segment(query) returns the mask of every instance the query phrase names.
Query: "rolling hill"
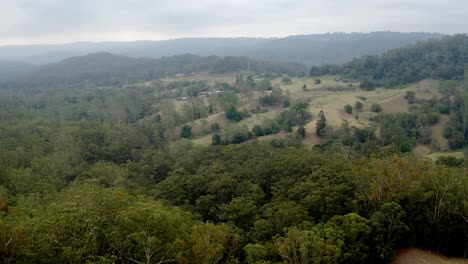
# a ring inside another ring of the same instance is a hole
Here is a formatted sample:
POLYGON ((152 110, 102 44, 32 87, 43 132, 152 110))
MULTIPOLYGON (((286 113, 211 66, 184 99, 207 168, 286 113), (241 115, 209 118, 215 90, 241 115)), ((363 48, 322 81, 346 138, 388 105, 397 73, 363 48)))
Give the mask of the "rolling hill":
POLYGON ((202 72, 221 74, 247 70, 258 73, 281 74, 304 74, 307 70, 305 66, 299 64, 282 62, 270 62, 255 60, 243 57, 223 57, 212 56, 204 57, 187 54, 156 59, 148 58, 136 58, 102 52, 69 58, 59 62, 36 67, 34 70, 26 72, 21 75, 9 76, 11 78, 4 78, 3 86, 29 87, 46 86, 53 87, 59 85, 73 87, 78 87, 91 84, 98 86, 107 86, 142 82, 178 74, 188 74, 202 72))
POLYGON ((292 36, 281 38, 190 38, 159 41, 113 42, 102 42, 98 43, 86 42, 52 45, 34 45, 0 46, 0 59, 20 61, 36 64, 46 64, 60 61, 69 57, 82 56, 90 53, 105 52, 133 57, 141 57, 158 58, 189 53, 201 56, 243 56, 261 60, 291 62, 309 65, 320 65, 330 63, 343 63, 361 55, 370 54, 380 54, 388 50, 425 40, 442 38, 445 35, 434 33, 408 33, 386 32, 375 32, 371 33, 334 33, 292 36))
POLYGON ((1 61, 0 59, 0 79, 11 78, 29 73, 37 69, 39 67, 31 64, 14 61, 1 61))

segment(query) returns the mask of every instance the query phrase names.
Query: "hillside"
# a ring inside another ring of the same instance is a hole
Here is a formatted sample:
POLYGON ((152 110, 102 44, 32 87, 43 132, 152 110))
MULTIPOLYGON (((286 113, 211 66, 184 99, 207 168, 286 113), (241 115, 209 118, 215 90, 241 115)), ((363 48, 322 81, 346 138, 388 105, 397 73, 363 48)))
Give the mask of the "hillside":
POLYGON ((465 34, 461 35, 449 36, 441 39, 422 42, 402 48, 391 50, 379 56, 362 56, 342 65, 327 65, 320 67, 312 67, 309 75, 340 74, 348 78, 362 81, 362 88, 367 89, 372 89, 379 86, 386 86, 388 87, 406 84, 427 78, 431 78, 461 80, 465 79, 465 72, 468 65, 468 36, 465 34))
POLYGON ((305 74, 306 69, 303 65, 291 63, 271 62, 254 60, 243 57, 220 57, 214 56, 204 57, 187 54, 157 59, 145 58, 135 58, 103 52, 69 58, 59 62, 37 67, 34 71, 27 72, 15 81, 7 81, 3 83, 4 87, 18 86, 23 87, 34 87, 44 85, 51 87, 63 85, 73 87, 79 87, 91 85, 104 86, 128 84, 153 80, 164 77, 179 74, 190 74, 199 72, 218 73, 229 73, 247 70, 258 73, 277 74, 305 74))
MULTIPOLYGON (((467 121, 468 98, 460 80, 428 79, 392 88, 359 89, 362 83, 339 75, 299 76, 286 74, 292 65, 254 61, 246 58, 184 55, 157 59, 139 59, 105 53, 96 53, 41 67, 34 75, 28 75, 35 89, 10 83, 12 89, 0 89, 0 187, 1 238, 9 244, 2 252, 4 260, 10 263, 30 263, 32 258, 39 263, 90 262, 120 263, 141 262, 158 263, 170 260, 175 263, 391 263, 399 249, 422 248, 450 256, 462 257, 466 251, 467 198, 468 188, 465 128, 461 122, 467 121)), ((395 261, 412 263, 416 260, 449 261, 439 256, 400 251, 395 261)))
POLYGON ((29 73, 37 69, 38 67, 34 65, 29 64, 15 61, 0 61, 0 79, 12 78, 29 73))
POLYGON ((108 52, 133 57, 141 57, 158 58, 189 53, 201 56, 207 56, 214 55, 223 57, 228 56, 234 56, 249 57, 260 60, 292 62, 308 65, 320 65, 330 63, 344 63, 356 57, 367 54, 379 54, 388 50, 425 40, 442 37, 443 34, 421 33, 374 32, 372 33, 334 33, 292 36, 281 38, 190 38, 159 41, 113 42, 91 43, 87 42, 53 45, 34 45, 0 46, 0 59, 23 61, 36 64, 44 64, 56 62, 70 57, 81 56, 91 53, 102 52, 108 52))

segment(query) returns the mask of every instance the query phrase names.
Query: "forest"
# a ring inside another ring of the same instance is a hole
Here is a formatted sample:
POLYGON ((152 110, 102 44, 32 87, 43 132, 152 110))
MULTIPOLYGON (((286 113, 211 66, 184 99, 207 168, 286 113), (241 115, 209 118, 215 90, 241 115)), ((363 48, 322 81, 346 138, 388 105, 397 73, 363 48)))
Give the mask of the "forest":
POLYGON ((468 37, 465 33, 460 35, 448 36, 440 39, 421 42, 405 47, 388 51, 381 55, 366 55, 341 65, 335 65, 315 66, 311 68, 310 75, 339 74, 352 79, 360 79, 362 89, 373 89, 380 86, 392 87, 417 81, 426 78, 438 78, 447 80, 463 80, 468 60, 468 37))
POLYGON ((255 73, 305 75, 306 70, 305 66, 296 63, 278 62, 271 62, 255 60, 244 57, 224 57, 210 56, 204 57, 188 54, 179 55, 155 59, 147 58, 134 58, 103 52, 99 52, 83 56, 68 58, 59 62, 32 67, 21 65, 17 66, 13 65, 3 73, 5 78, 0 79, 0 87, 16 89, 20 87, 25 88, 65 88, 85 88, 89 85, 97 87, 121 86, 146 81, 156 80, 167 76, 191 74, 195 72, 208 72, 214 74, 232 73, 242 71, 251 71, 255 73), (20 73, 12 69, 24 69, 20 73))
MULTIPOLYGON (((438 80, 437 97, 423 100, 409 90, 402 96, 411 107, 407 113, 390 113, 378 103, 369 105, 364 96, 344 106, 347 115, 360 114, 364 104, 369 108, 371 126, 354 126, 345 121, 339 126, 331 126, 325 112, 311 113, 315 106, 304 98, 295 99, 286 87, 297 80, 297 65, 256 62, 241 58, 195 57, 188 55, 151 60, 149 69, 144 60, 99 53, 97 61, 118 65, 107 72, 94 70, 89 57, 74 58, 45 68, 21 81, 4 83, 0 90, 0 251, 4 263, 91 263, 364 263, 390 263, 400 249, 411 247, 422 248, 450 256, 468 257, 468 157, 441 156, 435 161, 416 157, 412 149, 418 144, 437 146, 428 133, 444 114, 448 120, 443 132, 451 150, 467 151, 468 133, 467 37, 461 35, 427 42, 385 53, 379 57, 362 57, 345 64, 312 68, 315 85, 320 85, 326 74, 340 77, 342 86, 325 87, 327 92, 336 93, 356 88, 347 78, 359 80, 361 91, 368 91, 367 81, 386 89, 432 77, 438 80), (195 64, 208 75, 240 71, 230 82, 177 79, 175 74, 193 74, 195 64), (195 123, 200 121, 211 141, 208 145, 194 144, 195 123), (240 124, 258 114, 275 110, 273 117, 254 125, 240 124), (321 142, 309 148, 303 143, 307 133, 316 135, 321 142), (240 101, 257 94, 255 109, 240 106, 240 101), (226 123, 207 122, 212 115, 221 116, 226 123), (134 65, 155 71, 147 73, 134 65), (411 74, 411 69, 419 69, 419 74, 411 74), (312 119, 315 123, 312 132, 309 125, 312 119), (279 133, 285 137, 268 137, 279 133)), ((318 91, 300 83, 302 93, 318 91)))

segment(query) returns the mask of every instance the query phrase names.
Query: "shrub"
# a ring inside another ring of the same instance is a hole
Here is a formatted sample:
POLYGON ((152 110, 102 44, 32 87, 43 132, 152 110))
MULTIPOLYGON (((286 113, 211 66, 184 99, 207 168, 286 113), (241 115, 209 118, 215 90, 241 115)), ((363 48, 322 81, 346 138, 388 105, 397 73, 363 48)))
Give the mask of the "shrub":
POLYGON ((359 101, 356 101, 355 106, 354 106, 357 111, 361 111, 362 110, 364 105, 359 101))
POLYGON ((350 105, 348 104, 344 106, 344 111, 349 114, 352 114, 353 110, 353 107, 350 105))
POLYGON ((382 108, 380 104, 375 103, 375 105, 374 103, 371 107, 371 111, 373 112, 377 112, 375 113, 380 112, 382 111, 382 108))

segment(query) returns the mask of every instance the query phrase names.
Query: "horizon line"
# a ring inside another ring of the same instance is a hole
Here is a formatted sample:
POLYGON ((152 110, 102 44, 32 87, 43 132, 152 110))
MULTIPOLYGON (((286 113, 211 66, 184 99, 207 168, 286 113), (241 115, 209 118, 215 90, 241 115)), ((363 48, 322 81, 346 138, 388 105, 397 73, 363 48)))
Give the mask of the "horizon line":
POLYGON ((382 31, 377 31, 359 32, 355 31, 351 32, 345 32, 341 31, 318 33, 312 33, 294 34, 279 36, 257 36, 259 37, 251 36, 218 36, 196 37, 192 36, 157 39, 146 39, 124 40, 82 40, 63 42, 53 42, 31 43, 26 43, 8 44, 4 45, 0 44, 0 47, 27 46, 46 46, 80 44, 93 44, 116 43, 148 42, 159 42, 179 40, 202 39, 279 39, 291 37, 321 35, 344 34, 361 34, 384 33, 390 33, 413 34, 419 33, 422 34, 432 34, 436 35, 438 34, 448 36, 460 34, 468 34, 466 33, 443 33, 439 32, 419 31, 410 31, 406 32, 402 31, 380 30, 382 31))

